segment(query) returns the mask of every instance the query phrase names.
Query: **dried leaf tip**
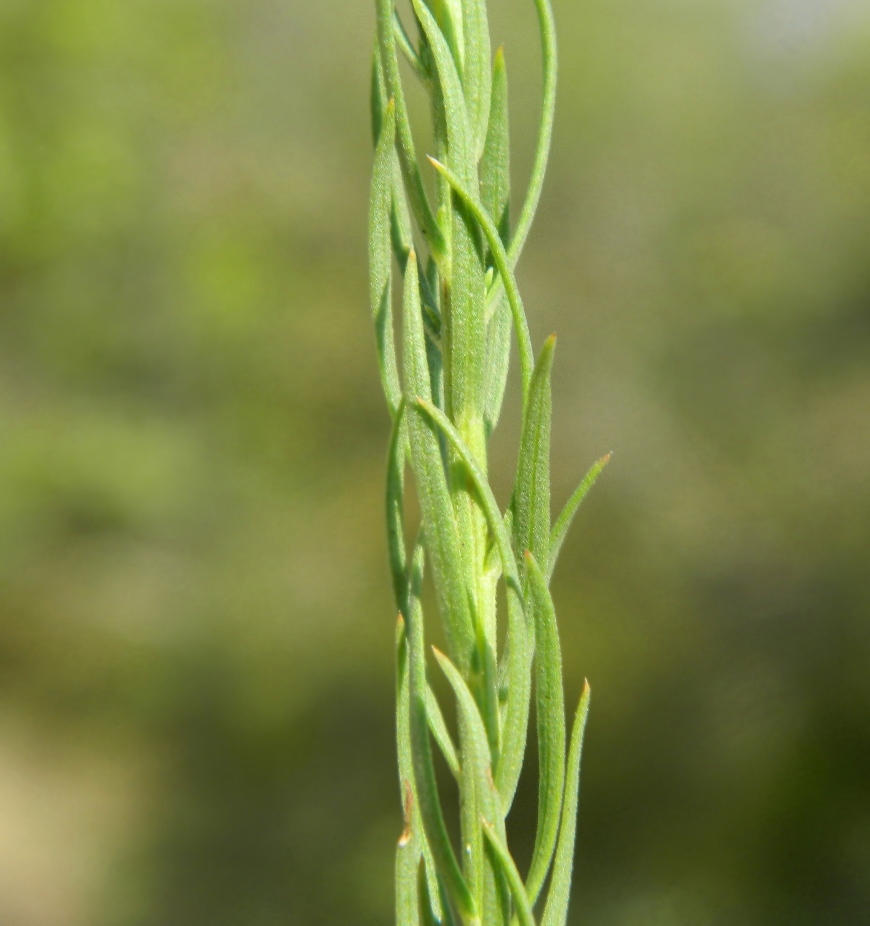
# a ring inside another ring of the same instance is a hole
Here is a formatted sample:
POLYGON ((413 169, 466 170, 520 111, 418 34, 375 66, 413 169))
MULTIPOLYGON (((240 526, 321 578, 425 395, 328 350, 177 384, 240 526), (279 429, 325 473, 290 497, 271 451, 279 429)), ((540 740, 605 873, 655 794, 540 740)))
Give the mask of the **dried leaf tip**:
POLYGON ((407 846, 412 837, 413 790, 409 782, 405 780, 404 785, 405 789, 404 812, 404 829, 399 839, 398 845, 401 847, 407 846))
POLYGON ((429 162, 434 168, 440 172, 443 172, 447 167, 440 161, 434 157, 430 155, 426 155, 426 157, 429 162))

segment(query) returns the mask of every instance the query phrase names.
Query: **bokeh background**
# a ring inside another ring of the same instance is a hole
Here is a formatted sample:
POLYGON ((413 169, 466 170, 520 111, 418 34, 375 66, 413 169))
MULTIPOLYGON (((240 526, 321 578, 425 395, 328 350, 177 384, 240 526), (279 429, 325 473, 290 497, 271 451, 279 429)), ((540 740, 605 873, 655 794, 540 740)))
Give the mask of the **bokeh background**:
MULTIPOLYGON (((380 501, 387 428, 368 317, 365 242, 370 146, 367 107, 373 9, 363 0, 0 0, 0 921, 6 926, 389 926, 392 915, 392 850, 402 825, 392 746, 392 611, 380 501)), ((584 766, 572 925, 601 926, 861 926, 870 922, 870 4, 860 0, 558 0, 562 78, 551 174, 520 272, 536 344, 556 329, 554 496, 560 505, 587 464, 609 449, 615 459, 579 517, 555 578, 571 702, 586 675, 595 691, 584 766)), ((491 20, 510 67, 517 189, 528 174, 540 84, 532 3, 494 0, 491 20)), ((518 411, 513 395, 493 449, 496 487, 506 500, 518 411)), ((535 797, 528 777, 512 830, 527 859, 535 797)))

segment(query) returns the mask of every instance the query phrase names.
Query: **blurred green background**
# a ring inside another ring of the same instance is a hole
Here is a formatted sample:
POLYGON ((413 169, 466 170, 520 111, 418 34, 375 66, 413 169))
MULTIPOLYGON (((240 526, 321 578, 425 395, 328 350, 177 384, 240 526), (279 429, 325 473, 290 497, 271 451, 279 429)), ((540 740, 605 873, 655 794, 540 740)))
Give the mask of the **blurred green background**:
MULTIPOLYGON (((378 383, 368 314, 365 242, 370 151, 367 107, 373 4, 359 0, 0 0, 0 921, 6 926, 389 926, 392 914, 392 852, 402 825, 392 746, 392 611, 380 502, 388 422, 378 383)), ((556 329, 554 496, 559 505, 592 459, 611 449, 615 460, 582 511, 555 576, 571 701, 587 675, 594 691, 584 770, 572 923, 596 926, 858 926, 870 923, 870 10, 863 0, 558 0, 562 69, 553 165, 520 275, 536 343, 556 329)), ((494 36, 507 46, 519 189, 528 172, 540 86, 532 4, 526 0, 491 2, 494 36)), ((515 396, 493 447, 496 487, 506 500, 517 428, 515 396)), ((511 828, 527 859, 536 792, 531 768, 511 828)))

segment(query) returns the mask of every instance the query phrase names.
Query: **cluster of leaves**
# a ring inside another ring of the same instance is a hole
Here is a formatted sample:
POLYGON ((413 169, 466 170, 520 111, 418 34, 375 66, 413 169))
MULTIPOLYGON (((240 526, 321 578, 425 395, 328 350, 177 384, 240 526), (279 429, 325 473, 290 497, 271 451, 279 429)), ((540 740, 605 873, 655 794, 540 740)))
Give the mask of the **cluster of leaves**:
POLYGON ((411 0, 419 40, 409 37, 392 0, 377 0, 377 35, 372 98, 375 157, 371 195, 370 238, 371 297, 381 375, 393 423, 387 479, 387 522, 392 575, 399 616, 397 643, 397 735, 406 824, 396 855, 398 926, 435 923, 533 926, 540 897, 542 926, 565 926, 570 889, 581 752, 590 691, 585 686, 568 744, 559 639, 549 580, 572 517, 608 459, 596 462, 551 527, 549 469, 553 336, 545 342, 536 363, 514 271, 538 203, 550 146, 555 92, 556 45, 550 0, 535 0, 542 35, 544 94, 537 151, 528 191, 514 228, 509 218, 510 182, 507 83, 503 52, 491 53, 485 0, 411 0), (512 328, 518 341, 523 400, 521 441, 514 492, 504 515, 487 481, 487 443, 499 419, 508 373, 512 328), (523 763, 532 695, 536 702, 539 779, 538 824, 532 862, 524 879, 507 848, 506 824, 523 763), (428 681, 421 587, 428 563, 448 650, 434 655, 456 698, 459 738, 455 744, 428 681), (435 154, 430 158, 437 204, 433 209, 418 161, 400 73, 400 54, 430 96, 435 154), (460 796, 461 851, 458 856, 448 835, 433 763, 433 738, 456 780, 460 796), (423 519, 414 546, 406 546, 403 504, 406 465, 413 473, 423 519), (393 317, 393 267, 402 277, 401 376, 393 317), (504 581, 507 604, 505 643, 499 648, 497 588, 504 581))

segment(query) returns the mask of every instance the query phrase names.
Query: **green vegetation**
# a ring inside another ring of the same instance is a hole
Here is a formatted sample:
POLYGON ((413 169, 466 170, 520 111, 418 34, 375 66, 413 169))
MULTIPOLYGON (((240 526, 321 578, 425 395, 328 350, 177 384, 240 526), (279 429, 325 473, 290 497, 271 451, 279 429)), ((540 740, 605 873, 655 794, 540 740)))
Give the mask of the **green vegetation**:
POLYGON ((596 462, 552 527, 550 501, 551 376, 556 337, 547 339, 534 365, 527 320, 513 273, 540 197, 551 142, 556 86, 556 42, 550 0, 536 0, 542 42, 544 96, 532 175, 515 230, 509 217, 511 193, 507 74, 502 49, 491 59, 486 0, 440 3, 412 0, 419 42, 410 39, 392 0, 377 3, 378 38, 373 70, 372 115, 375 149, 370 212, 371 303, 382 383, 392 417, 386 499, 390 562, 399 621, 397 645, 397 732, 405 824, 396 859, 396 913, 399 926, 442 922, 481 926, 535 926, 534 906, 553 867, 541 921, 544 926, 565 926, 571 885, 582 740, 589 706, 588 684, 580 698, 567 757, 561 647, 548 581, 571 520, 608 458, 596 462), (509 366, 512 327, 519 347, 522 422, 516 476, 508 510, 503 515, 487 479, 487 445, 500 417, 509 366), (537 832, 529 870, 523 879, 508 847, 506 826, 524 762, 532 693, 536 706, 539 788, 537 832), (448 653, 434 652, 454 694, 459 718, 459 746, 454 745, 428 678, 421 582, 428 561, 448 653), (399 48, 430 98, 437 205, 432 207, 420 169, 399 66, 399 48), (430 729, 459 787, 460 851, 457 855, 445 822, 430 742, 430 729), (405 545, 405 466, 410 465, 422 514, 412 556, 405 545), (401 378, 393 319, 393 261, 402 273, 401 378), (508 613, 498 615, 497 588, 504 580, 508 613))
MULTIPOLYGON (((393 649, 395 610, 383 542, 383 470, 389 426, 372 347, 366 276, 373 4, 367 0, 1 0, 0 5, 0 923, 18 926, 387 926, 395 921, 392 871, 403 816, 396 796, 393 649)), ((567 535, 551 585, 560 620, 566 706, 573 713, 586 675, 594 691, 585 744, 569 926, 857 926, 870 910, 870 582, 870 430, 870 22, 867 2, 554 0, 559 32, 558 114, 542 201, 516 271, 536 352, 554 330, 552 498, 569 499, 584 464, 611 447, 619 452, 567 535)), ((514 223, 531 176, 539 126, 540 58, 534 6, 527 0, 490 1, 491 27, 509 62, 514 223)), ((516 350, 500 422, 488 445, 488 480, 502 505, 511 497, 521 414, 516 350)), ((508 824, 510 852, 525 877, 538 831, 535 725, 508 824)), ((426 189, 431 193, 426 99, 412 70, 401 61, 426 189)), ((451 772, 432 743, 448 830, 459 818, 451 772)), ((426 638, 447 654, 426 564, 426 638)), ((430 683, 449 714, 453 689, 430 654, 430 683)))

